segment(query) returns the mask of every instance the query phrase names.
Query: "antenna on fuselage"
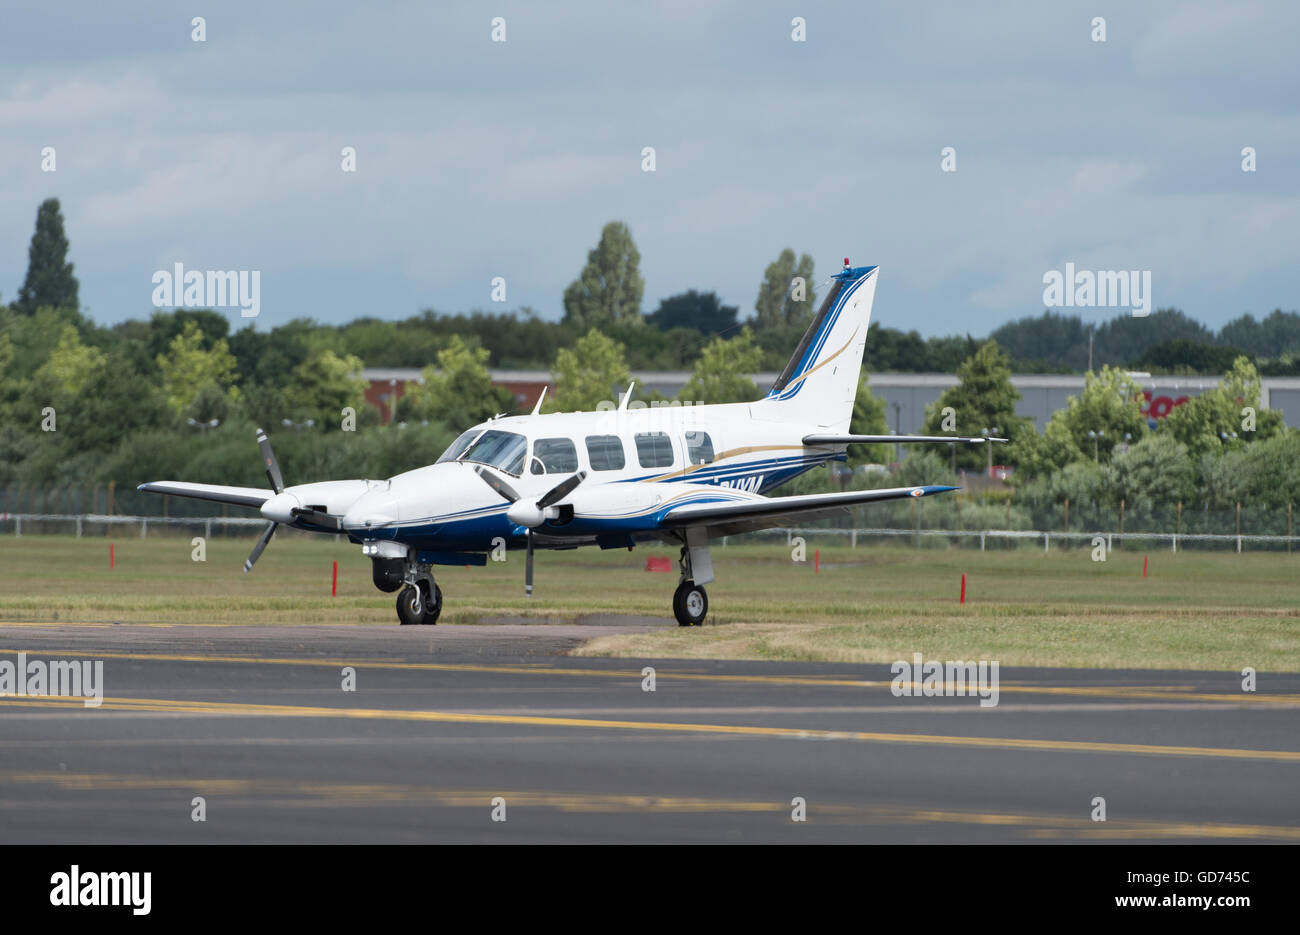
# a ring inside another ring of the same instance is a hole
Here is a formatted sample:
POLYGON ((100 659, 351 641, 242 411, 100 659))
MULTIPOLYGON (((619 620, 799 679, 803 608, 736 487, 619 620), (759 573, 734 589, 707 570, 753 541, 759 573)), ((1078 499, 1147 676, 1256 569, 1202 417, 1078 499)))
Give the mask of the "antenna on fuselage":
POLYGON ((540 413, 540 409, 547 392, 548 386, 544 385, 536 403, 530 415, 537 415, 540 413))
POLYGON ((619 408, 618 406, 619 411, 626 411, 628 403, 630 399, 631 393, 635 385, 635 379, 629 385, 627 390, 620 401, 619 408))

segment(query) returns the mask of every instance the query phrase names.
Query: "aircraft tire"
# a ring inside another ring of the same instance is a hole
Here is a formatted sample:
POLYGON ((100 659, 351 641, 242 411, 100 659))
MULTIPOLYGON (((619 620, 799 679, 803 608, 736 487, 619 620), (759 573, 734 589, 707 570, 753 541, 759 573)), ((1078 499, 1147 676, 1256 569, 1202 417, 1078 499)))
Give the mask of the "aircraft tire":
POLYGON ((691 580, 680 584, 675 593, 673 601, 673 608, 675 616, 680 626, 701 626, 708 612, 708 599, 707 594, 703 586, 697 585, 691 580))
POLYGON ((442 606, 442 591, 435 583, 432 596, 430 600, 427 584, 422 581, 419 586, 421 591, 420 612, 416 613, 413 606, 416 592, 415 587, 408 585, 399 593, 396 604, 399 620, 402 625, 436 625, 442 606))

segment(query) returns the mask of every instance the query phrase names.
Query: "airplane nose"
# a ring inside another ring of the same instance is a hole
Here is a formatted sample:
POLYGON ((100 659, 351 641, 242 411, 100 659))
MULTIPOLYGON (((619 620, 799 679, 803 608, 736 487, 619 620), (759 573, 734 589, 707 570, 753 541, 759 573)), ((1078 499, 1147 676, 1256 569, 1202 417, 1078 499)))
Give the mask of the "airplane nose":
POLYGON ((274 496, 263 504, 260 511, 265 518, 274 522, 286 524, 291 524, 295 521, 291 510, 301 508, 301 504, 297 497, 287 492, 283 492, 274 496))
POLYGON ((344 528, 350 530, 363 530, 367 527, 378 527, 395 523, 398 518, 398 506, 396 498, 386 490, 374 490, 365 494, 349 507, 344 516, 343 521, 344 528))

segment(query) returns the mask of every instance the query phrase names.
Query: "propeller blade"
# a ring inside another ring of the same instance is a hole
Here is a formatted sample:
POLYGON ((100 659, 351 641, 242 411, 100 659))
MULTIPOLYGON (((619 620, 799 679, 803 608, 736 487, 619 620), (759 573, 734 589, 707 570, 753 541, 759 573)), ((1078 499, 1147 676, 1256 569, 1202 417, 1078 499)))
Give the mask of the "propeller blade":
POLYGON ((284 488, 283 477, 267 436, 263 429, 257 428, 257 441, 268 479, 273 490, 278 494, 282 492, 284 488))
POLYGON ((526 597, 531 598, 533 591, 533 577, 534 561, 533 538, 532 530, 527 528, 526 535, 525 586, 525 591, 526 597))
POLYGON ((342 517, 329 514, 318 510, 305 508, 293 508, 290 512, 295 517, 325 528, 338 530, 342 530, 342 517))
POLYGON ((585 471, 579 471, 549 491, 537 501, 537 507, 543 510, 557 503, 571 493, 587 476, 585 471))
POLYGON ((519 494, 507 483, 502 479, 482 466, 478 466, 475 471, 480 478, 506 501, 513 503, 519 500, 519 494))
POLYGON ((249 572, 260 556, 270 541, 278 525, 279 524, 272 522, 260 538, 244 564, 244 573, 249 572))

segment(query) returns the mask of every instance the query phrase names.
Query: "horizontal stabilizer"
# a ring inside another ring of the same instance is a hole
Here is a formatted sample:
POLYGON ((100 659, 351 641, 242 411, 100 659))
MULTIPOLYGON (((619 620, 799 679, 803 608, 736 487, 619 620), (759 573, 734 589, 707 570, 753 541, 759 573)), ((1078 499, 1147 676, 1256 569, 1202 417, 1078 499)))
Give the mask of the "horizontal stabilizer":
POLYGON ((146 492, 204 500, 259 509, 275 495, 272 491, 263 489, 169 481, 144 483, 136 489, 146 492))
POLYGON ((816 446, 851 444, 913 443, 962 443, 977 444, 987 442, 1007 442, 1006 438, 978 436, 934 436, 912 435, 825 435, 815 434, 806 436, 802 440, 803 445, 816 446))

